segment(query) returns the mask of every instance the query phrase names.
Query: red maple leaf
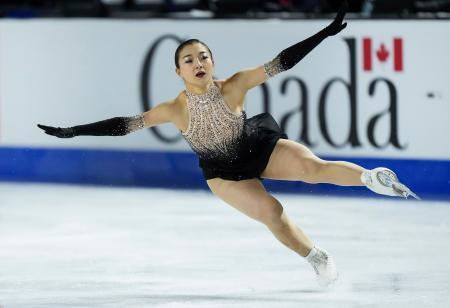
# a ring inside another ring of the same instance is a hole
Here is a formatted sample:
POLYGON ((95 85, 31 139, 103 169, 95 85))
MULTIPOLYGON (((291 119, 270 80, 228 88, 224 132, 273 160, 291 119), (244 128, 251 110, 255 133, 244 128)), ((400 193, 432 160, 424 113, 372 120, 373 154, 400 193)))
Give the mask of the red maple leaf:
POLYGON ((386 50, 385 46, 383 42, 380 47, 376 52, 376 54, 378 58, 381 62, 385 62, 387 59, 389 55, 389 53, 387 49, 386 50))

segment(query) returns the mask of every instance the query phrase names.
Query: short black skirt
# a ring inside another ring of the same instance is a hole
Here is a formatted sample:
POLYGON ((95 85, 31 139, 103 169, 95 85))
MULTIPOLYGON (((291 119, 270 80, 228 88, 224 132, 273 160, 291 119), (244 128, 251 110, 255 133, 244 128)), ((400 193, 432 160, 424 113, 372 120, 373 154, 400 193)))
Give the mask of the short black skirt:
POLYGON ((272 152, 276 144, 279 139, 288 139, 287 135, 283 133, 273 117, 268 113, 262 113, 245 120, 242 140, 239 147, 237 158, 233 163, 227 163, 199 158, 199 166, 201 167, 205 179, 219 178, 236 181, 253 178, 257 178, 261 179, 260 175, 266 167, 272 152))

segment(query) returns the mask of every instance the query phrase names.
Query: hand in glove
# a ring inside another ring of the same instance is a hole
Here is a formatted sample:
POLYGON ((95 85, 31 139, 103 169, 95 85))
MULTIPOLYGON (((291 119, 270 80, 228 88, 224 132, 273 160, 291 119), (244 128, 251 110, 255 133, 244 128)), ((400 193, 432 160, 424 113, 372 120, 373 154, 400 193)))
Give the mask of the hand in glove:
POLYGON ((69 127, 67 128, 63 128, 57 127, 57 128, 49 126, 41 125, 42 124, 37 124, 38 127, 44 130, 46 134, 58 137, 59 138, 71 138, 76 136, 75 132, 74 132, 73 128, 69 127))

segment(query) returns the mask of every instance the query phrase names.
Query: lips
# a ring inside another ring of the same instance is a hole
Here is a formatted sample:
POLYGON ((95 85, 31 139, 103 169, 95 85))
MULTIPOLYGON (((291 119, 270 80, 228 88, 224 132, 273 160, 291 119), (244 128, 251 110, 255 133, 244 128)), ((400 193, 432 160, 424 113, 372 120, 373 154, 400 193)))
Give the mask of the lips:
POLYGON ((201 78, 207 73, 203 72, 197 72, 195 75, 196 77, 201 78))

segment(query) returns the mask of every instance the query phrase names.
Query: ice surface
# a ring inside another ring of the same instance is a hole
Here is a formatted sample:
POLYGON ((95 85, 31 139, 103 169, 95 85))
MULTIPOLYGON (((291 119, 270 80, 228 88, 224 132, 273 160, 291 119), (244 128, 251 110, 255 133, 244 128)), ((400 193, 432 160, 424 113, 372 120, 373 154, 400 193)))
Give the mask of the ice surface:
POLYGON ((333 254, 340 274, 340 281, 333 289, 323 290, 317 286, 313 270, 306 261, 277 241, 265 226, 245 216, 208 192, 153 189, 139 189, 2 183, 0 187, 0 307, 246 307, 450 307, 450 203, 439 202, 341 198, 276 194, 290 217, 319 245, 333 254))

